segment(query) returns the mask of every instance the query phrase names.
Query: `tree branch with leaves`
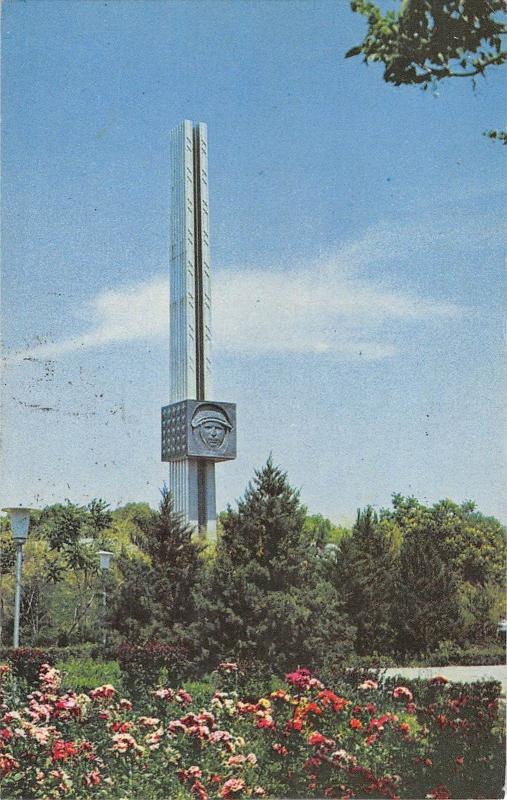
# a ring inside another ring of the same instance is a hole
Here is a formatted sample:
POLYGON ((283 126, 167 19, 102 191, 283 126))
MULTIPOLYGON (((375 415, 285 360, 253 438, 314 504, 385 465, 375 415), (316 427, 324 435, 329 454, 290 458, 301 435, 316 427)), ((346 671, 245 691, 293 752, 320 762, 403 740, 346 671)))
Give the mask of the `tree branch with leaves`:
MULTIPOLYGON (((396 85, 418 85, 426 90, 446 78, 469 78, 475 83, 477 76, 484 76, 487 70, 503 65, 507 59, 507 52, 502 46, 502 38, 507 31, 505 22, 506 6, 504 0, 403 0, 398 11, 384 12, 371 0, 351 0, 352 11, 367 17, 368 31, 363 41, 346 52, 346 57, 363 56, 364 63, 379 62, 384 64, 384 81, 396 85)), ((507 143, 507 132, 489 131, 485 135, 507 143)))

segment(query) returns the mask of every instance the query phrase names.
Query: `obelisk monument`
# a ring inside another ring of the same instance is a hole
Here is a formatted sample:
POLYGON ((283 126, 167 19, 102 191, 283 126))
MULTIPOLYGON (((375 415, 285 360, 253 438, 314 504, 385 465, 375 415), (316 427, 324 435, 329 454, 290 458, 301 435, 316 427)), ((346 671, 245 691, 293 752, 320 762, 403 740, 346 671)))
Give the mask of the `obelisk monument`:
POLYGON ((202 534, 214 535, 216 526, 215 462, 236 458, 236 404, 210 400, 212 390, 211 381, 211 296, 207 125, 186 120, 171 132, 171 198, 170 221, 170 405, 162 407, 162 461, 169 461, 169 486, 174 498, 176 510, 202 534))

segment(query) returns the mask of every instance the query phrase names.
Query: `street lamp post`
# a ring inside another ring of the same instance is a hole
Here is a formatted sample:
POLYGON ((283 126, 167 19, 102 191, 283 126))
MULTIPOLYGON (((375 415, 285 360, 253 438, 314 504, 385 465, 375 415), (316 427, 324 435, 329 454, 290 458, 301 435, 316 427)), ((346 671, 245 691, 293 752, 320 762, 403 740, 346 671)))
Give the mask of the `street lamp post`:
POLYGON ((14 623, 13 645, 15 649, 19 646, 20 611, 21 593, 21 584, 22 562, 23 558, 22 549, 26 541, 28 535, 30 516, 30 509, 21 507, 11 507, 1 509, 8 514, 10 518, 12 536, 16 547, 16 571, 15 594, 14 623))
POLYGON ((111 551, 100 550, 98 552, 100 559, 100 568, 102 572, 102 576, 103 590, 102 594, 103 604, 103 646, 106 647, 107 643, 107 629, 106 625, 107 603, 106 574, 110 567, 110 562, 113 555, 111 551))

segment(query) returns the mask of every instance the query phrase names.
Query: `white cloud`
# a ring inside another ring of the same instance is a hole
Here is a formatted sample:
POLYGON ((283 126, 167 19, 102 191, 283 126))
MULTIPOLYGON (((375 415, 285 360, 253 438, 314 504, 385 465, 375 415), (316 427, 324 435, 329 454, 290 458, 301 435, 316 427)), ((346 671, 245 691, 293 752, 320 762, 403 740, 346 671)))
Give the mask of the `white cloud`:
MULTIPOLYGON (((213 283, 213 323, 214 345, 219 351, 232 351, 241 354, 300 353, 329 353, 336 357, 381 359, 393 355, 397 348, 385 335, 385 325, 458 317, 464 310, 452 303, 420 298, 401 289, 385 286, 380 280, 365 276, 366 268, 391 257, 394 251, 398 258, 425 244, 428 237, 424 230, 407 229, 396 234, 380 226, 368 232, 363 238, 344 247, 333 258, 291 269, 220 269, 215 272, 213 283)), ((139 339, 168 336, 168 279, 160 276, 135 285, 102 291, 78 314, 91 320, 89 329, 80 335, 7 355, 7 362, 18 362, 24 358, 47 358, 75 351, 139 339)))
POLYGON ((337 355, 379 358, 391 355, 396 351, 393 344, 379 337, 385 322, 457 317, 462 311, 454 304, 425 300, 411 296, 401 290, 389 290, 353 273, 343 265, 339 257, 324 264, 316 264, 291 272, 259 270, 237 270, 219 274, 214 299, 215 316, 214 323, 218 348, 243 352, 329 352, 337 355))
POLYGON ((74 337, 44 344, 19 352, 8 354, 7 362, 19 361, 25 358, 48 358, 72 352, 130 340, 150 338, 168 334, 168 281, 160 277, 122 288, 104 290, 83 308, 79 309, 79 318, 88 318, 92 324, 89 330, 74 337))

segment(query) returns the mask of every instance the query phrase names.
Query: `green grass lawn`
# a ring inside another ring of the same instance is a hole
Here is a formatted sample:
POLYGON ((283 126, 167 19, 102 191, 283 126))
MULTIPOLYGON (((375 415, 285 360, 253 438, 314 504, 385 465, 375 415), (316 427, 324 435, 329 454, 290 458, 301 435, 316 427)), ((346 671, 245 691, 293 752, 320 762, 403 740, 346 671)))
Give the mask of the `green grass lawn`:
POLYGON ((56 666, 62 675, 62 684, 65 688, 73 690, 77 692, 86 692, 104 684, 112 684, 116 689, 121 690, 121 675, 119 665, 116 660, 106 661, 97 661, 91 658, 75 658, 56 662, 56 666))

